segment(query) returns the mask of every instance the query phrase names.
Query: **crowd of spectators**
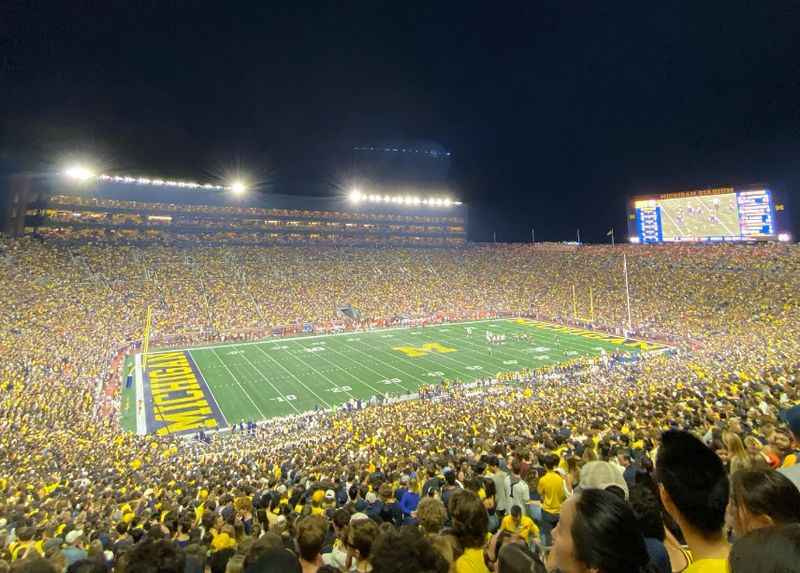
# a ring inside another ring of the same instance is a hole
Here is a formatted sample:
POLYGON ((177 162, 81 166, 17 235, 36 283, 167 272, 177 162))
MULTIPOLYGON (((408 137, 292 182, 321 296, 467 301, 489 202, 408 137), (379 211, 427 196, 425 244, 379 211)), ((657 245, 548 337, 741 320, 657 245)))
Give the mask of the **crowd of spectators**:
POLYGON ((549 249, 528 245, 470 246, 458 249, 418 250, 401 248, 130 245, 24 239, 0 241, 0 571, 344 571, 690 571, 797 571, 800 522, 800 415, 797 377, 800 370, 800 251, 792 245, 726 245, 702 247, 592 247, 549 249), (244 331, 265 336, 286 325, 338 321, 337 307, 347 303, 358 309, 364 323, 435 315, 450 320, 503 312, 572 322, 575 305, 585 321, 591 304, 595 328, 619 333, 627 322, 622 256, 627 254, 633 327, 638 334, 672 341, 676 353, 648 355, 630 363, 577 361, 569 367, 520 376, 512 383, 467 388, 455 383, 432 399, 384 404, 350 412, 311 413, 201 442, 123 433, 118 426, 118 352, 140 337, 146 306, 153 306, 154 338, 178 336, 184 340, 235 337, 244 331))

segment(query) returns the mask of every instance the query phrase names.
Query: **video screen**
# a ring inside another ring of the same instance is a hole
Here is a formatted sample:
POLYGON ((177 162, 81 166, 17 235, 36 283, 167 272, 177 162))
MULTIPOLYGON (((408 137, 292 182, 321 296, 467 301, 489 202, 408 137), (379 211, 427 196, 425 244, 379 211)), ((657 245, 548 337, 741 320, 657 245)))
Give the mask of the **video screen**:
POLYGON ((774 233, 773 216, 770 191, 764 190, 734 192, 731 188, 731 192, 712 194, 707 192, 655 199, 641 199, 635 201, 637 235, 641 243, 666 242, 727 241, 757 240, 771 237, 774 233))

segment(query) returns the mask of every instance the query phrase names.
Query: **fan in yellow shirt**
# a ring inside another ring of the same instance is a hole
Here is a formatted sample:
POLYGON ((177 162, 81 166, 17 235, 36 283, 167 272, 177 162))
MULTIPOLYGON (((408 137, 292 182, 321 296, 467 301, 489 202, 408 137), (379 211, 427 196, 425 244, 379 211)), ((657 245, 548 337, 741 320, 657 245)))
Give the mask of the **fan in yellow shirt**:
POLYGON ((501 529, 509 532, 521 538, 528 544, 531 540, 531 536, 537 540, 539 536, 539 529, 531 518, 527 516, 523 516, 520 506, 515 505, 510 509, 510 514, 505 516, 501 523, 501 529))

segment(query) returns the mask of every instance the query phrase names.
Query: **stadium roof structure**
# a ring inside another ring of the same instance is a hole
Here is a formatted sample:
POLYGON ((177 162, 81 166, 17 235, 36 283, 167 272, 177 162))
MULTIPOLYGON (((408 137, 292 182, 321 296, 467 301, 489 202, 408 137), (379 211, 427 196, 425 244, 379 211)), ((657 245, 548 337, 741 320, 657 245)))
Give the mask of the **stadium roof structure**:
POLYGON ((46 194, 77 194, 115 200, 149 203, 164 203, 194 205, 252 207, 265 208, 346 211, 372 211, 417 214, 465 214, 466 206, 443 193, 423 192, 391 192, 387 190, 369 189, 359 190, 351 189, 349 193, 326 196, 294 195, 265 193, 255 189, 245 189, 242 183, 235 182, 230 185, 224 185, 170 180, 166 179, 103 174, 97 175, 75 166, 64 173, 68 176, 53 178, 47 186, 46 194))

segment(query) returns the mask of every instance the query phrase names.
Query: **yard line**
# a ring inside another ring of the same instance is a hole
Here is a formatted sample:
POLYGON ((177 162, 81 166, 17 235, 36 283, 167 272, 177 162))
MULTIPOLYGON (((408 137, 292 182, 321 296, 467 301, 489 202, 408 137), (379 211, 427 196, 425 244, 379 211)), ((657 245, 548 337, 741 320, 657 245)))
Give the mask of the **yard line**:
POLYGON ((254 363, 247 358, 246 353, 242 353, 241 356, 258 374, 260 376, 279 394, 283 401, 289 404, 297 413, 301 413, 299 409, 294 405, 292 401, 287 400, 285 396, 254 363))
POLYGON ((296 381, 318 399, 322 403, 329 409, 332 409, 332 405, 325 400, 304 383, 292 372, 288 369, 282 364, 261 348, 261 346, 256 345, 256 348, 286 372, 296 381))
MULTIPOLYGON (((371 371, 383 379, 384 374, 379 372, 376 370, 351 357, 349 357, 345 354, 335 349, 332 346, 327 348, 349 361, 354 362, 362 367, 371 371)), ((342 368, 335 363, 325 360, 346 372, 350 376, 357 380, 362 384, 367 386, 379 393, 379 394, 383 394, 377 390, 369 384, 361 380, 361 379, 342 368)), ((401 384, 399 384, 403 389, 404 391, 409 392, 408 388, 401 384)))
POLYGON ((219 361, 231 376, 251 403, 256 409, 259 413, 262 419, 267 419, 263 412, 253 400, 249 393, 247 391, 242 385, 238 378, 230 369, 227 365, 219 356, 216 350, 212 348, 212 353, 219 361))
MULTIPOLYGON (((323 378, 324 378, 335 387, 338 387, 338 384, 331 379, 302 358, 297 355, 292 355, 293 358, 297 360, 323 378)), ((352 398, 357 399, 354 395, 348 391, 343 392, 352 398)), ((347 371, 338 366, 333 364, 351 376, 347 371)), ((305 349, 307 347, 300 345, 300 349, 301 348, 305 349)), ((372 389, 380 394, 378 391, 370 386, 372 389)), ((326 359, 327 362, 332 363, 326 359)), ((328 348, 326 345, 326 351, 328 348)), ((321 355, 320 357, 324 359, 321 355)))
POLYGON ((206 381, 198 362, 193 356, 191 350, 186 352, 194 363, 198 373, 202 381, 205 385, 209 392, 225 422, 226 426, 230 425, 222 409, 221 405, 219 401, 214 394, 210 384, 206 381))

